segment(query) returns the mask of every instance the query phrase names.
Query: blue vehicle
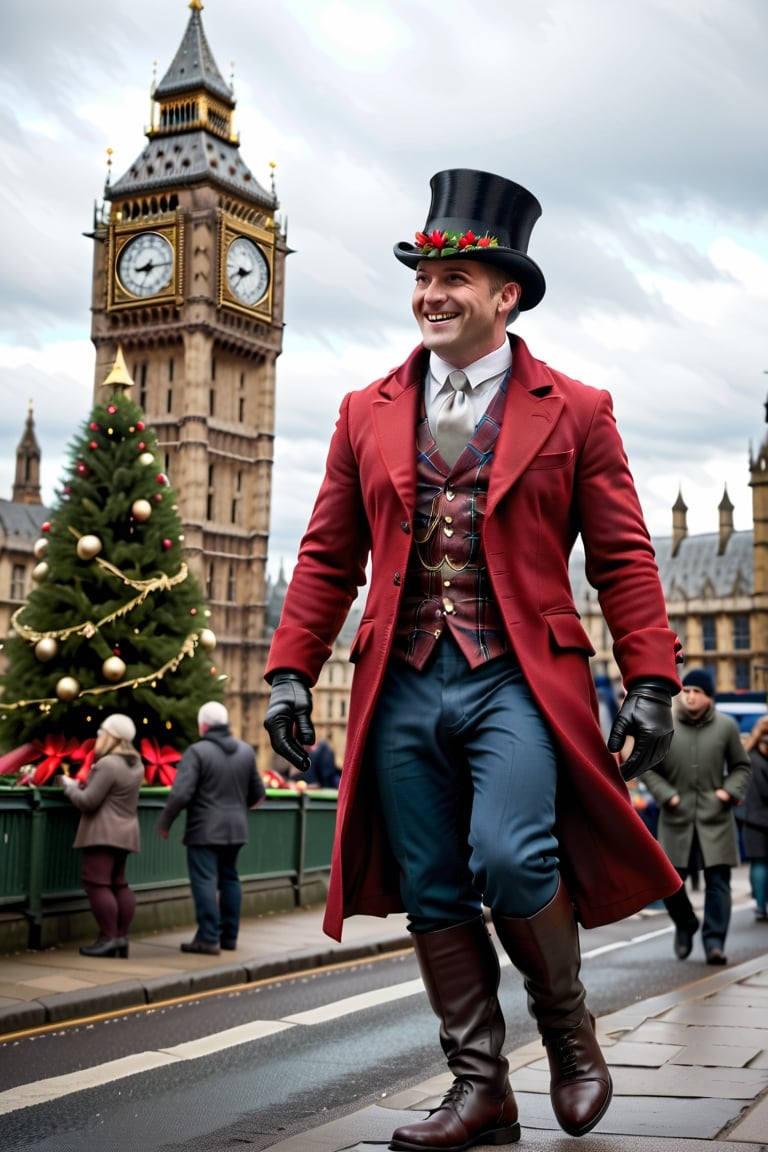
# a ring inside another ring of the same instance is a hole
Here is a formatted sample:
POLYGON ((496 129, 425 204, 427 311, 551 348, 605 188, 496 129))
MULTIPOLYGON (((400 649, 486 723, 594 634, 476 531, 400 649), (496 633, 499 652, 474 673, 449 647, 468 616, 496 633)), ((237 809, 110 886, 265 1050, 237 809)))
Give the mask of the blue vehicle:
POLYGON ((715 703, 718 710, 733 717, 736 721, 742 734, 749 734, 757 720, 763 716, 768 715, 768 701, 765 693, 757 691, 735 691, 716 693, 715 703))

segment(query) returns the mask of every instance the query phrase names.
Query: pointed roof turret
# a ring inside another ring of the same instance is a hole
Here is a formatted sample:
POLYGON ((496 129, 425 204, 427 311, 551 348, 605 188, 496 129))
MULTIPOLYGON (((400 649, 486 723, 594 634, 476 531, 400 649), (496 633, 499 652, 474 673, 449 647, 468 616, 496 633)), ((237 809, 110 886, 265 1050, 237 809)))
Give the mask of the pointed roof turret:
POLYGON ((142 153, 119 179, 105 188, 105 199, 111 201, 199 184, 205 182, 237 195, 272 215, 278 206, 276 195, 260 186, 239 153, 239 139, 234 127, 235 100, 231 87, 223 78, 213 56, 202 25, 202 0, 189 0, 191 14, 181 43, 172 63, 152 92, 152 122, 146 133, 149 142, 142 153))
POLYGON ((189 7, 192 11, 183 39, 171 65, 155 90, 154 97, 159 101, 169 97, 202 89, 224 100, 229 107, 234 107, 234 101, 230 87, 223 78, 218 68, 204 32, 201 16, 203 5, 199 0, 191 0, 189 7))
POLYGON ((25 429, 16 451, 16 459, 15 480, 12 492, 12 502, 26 504, 41 504, 40 473, 40 463, 41 453, 34 429, 33 406, 30 400, 25 429))
POLYGON ((718 555, 722 555, 725 553, 728 543, 734 532, 734 506, 727 492, 727 485, 725 485, 722 499, 718 506, 719 518, 719 540, 718 555))
POLYGON ((672 537, 672 555, 676 557, 683 540, 688 536, 687 517, 688 508, 685 502, 680 488, 675 502, 672 507, 673 534, 672 537))

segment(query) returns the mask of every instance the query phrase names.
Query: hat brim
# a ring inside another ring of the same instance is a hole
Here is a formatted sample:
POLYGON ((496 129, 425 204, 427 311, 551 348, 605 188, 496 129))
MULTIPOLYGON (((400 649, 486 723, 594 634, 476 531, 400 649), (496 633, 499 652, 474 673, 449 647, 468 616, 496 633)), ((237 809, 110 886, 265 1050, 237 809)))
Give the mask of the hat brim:
POLYGON ((404 242, 395 245, 393 249, 395 257, 402 263, 411 268, 416 268, 421 261, 447 259, 470 260, 500 268, 510 275, 510 279, 520 284, 522 290, 519 307, 521 311, 530 310, 539 304, 545 293, 546 287, 544 276, 537 264, 528 256, 515 250, 496 246, 492 248, 474 248, 465 252, 452 252, 450 256, 443 257, 426 255, 412 244, 404 242))

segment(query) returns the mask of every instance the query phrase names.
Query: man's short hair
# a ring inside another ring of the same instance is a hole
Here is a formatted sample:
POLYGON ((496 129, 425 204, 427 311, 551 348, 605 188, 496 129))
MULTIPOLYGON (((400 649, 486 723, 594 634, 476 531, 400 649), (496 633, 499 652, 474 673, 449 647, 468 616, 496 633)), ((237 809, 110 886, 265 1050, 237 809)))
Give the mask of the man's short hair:
POLYGON ((228 712, 226 707, 222 703, 215 701, 210 701, 203 704, 200 708, 198 712, 197 720, 199 728, 205 727, 209 727, 228 723, 228 712))

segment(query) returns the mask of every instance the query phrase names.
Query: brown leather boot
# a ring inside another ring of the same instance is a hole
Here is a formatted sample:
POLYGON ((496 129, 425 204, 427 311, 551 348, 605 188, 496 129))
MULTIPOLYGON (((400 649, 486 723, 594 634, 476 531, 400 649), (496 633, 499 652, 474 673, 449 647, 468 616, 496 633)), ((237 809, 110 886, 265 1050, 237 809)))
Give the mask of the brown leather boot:
POLYGON ((612 1080, 594 1033, 594 1019, 584 1006, 585 991, 579 977, 580 954, 578 933, 572 903, 561 882, 557 891, 548 905, 531 918, 513 918, 494 915, 493 920, 500 940, 511 960, 523 976, 529 999, 529 1009, 537 1022, 547 1054, 551 1075, 550 1093, 553 1110, 560 1127, 571 1136, 582 1136, 594 1127, 606 1112, 612 1098, 612 1080))
POLYGON ((414 946, 430 1004, 441 1022, 440 1039, 450 1069, 456 1078, 442 1102, 426 1119, 396 1129, 389 1149, 417 1152, 432 1150, 459 1152, 476 1144, 500 1145, 517 1141, 520 1137, 517 1108, 508 1078, 508 1063, 501 1053, 506 1029, 498 1001, 499 967, 497 954, 482 917, 476 920, 431 933, 413 934, 414 946))

